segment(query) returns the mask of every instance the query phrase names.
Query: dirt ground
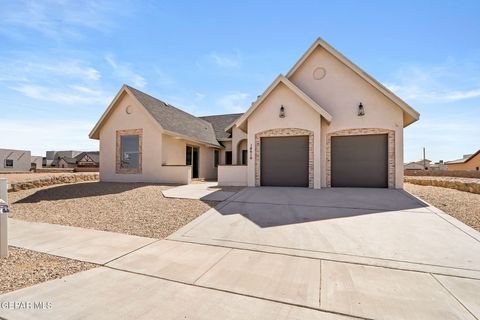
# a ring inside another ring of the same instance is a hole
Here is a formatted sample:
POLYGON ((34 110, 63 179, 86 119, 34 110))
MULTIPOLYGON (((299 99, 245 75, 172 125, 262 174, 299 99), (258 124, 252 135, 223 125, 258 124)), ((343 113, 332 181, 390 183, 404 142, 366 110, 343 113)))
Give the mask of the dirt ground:
POLYGON ((217 202, 207 201, 164 198, 161 191, 171 187, 158 185, 123 183, 91 182, 58 185, 47 187, 9 193, 11 208, 10 218, 31 221, 73 226, 135 235, 156 238, 164 238, 217 204, 217 202))
POLYGON ((405 190, 421 198, 448 214, 452 216, 480 232, 480 194, 476 194, 447 188, 428 186, 424 186, 407 183, 403 184, 405 190))
POLYGON ((8 258, 0 258, 0 294, 26 287, 46 281, 64 277, 71 274, 90 269, 97 265, 79 261, 18 248, 10 247, 8 258))

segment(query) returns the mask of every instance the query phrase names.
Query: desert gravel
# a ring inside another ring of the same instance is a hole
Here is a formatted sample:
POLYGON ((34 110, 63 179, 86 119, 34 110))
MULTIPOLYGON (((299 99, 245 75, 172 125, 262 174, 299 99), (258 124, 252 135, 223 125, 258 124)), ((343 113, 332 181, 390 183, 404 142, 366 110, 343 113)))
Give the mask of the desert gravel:
POLYGON ((26 287, 43 282, 59 278, 96 267, 96 265, 88 263, 37 252, 13 247, 9 247, 9 256, 6 258, 0 258, 0 294, 26 287))
POLYGON ((407 183, 405 183, 403 188, 407 191, 421 198, 448 214, 452 216, 480 232, 480 194, 476 194, 453 189, 429 186, 424 186, 407 183))
POLYGON ((217 204, 217 202, 196 200, 174 199, 164 198, 161 191, 172 187, 169 186, 126 183, 87 182, 83 183, 58 185, 15 192, 9 194, 12 211, 9 217, 34 222, 41 222, 87 228, 155 238, 164 238, 217 204))

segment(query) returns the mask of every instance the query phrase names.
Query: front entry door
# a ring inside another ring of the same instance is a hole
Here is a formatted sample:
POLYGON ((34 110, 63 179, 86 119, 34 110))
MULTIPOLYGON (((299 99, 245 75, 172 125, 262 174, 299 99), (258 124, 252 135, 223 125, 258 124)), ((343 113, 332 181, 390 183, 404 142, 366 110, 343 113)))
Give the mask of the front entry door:
POLYGON ((199 176, 198 164, 199 162, 199 152, 198 148, 190 146, 186 146, 186 165, 188 165, 192 166, 192 178, 198 178, 199 176))

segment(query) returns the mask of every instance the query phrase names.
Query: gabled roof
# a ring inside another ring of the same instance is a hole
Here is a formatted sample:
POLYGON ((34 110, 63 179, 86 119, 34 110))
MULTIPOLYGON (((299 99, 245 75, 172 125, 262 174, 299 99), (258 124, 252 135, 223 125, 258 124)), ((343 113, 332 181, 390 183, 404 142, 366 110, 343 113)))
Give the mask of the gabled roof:
POLYGON ((89 136, 93 139, 99 139, 99 130, 105 121, 113 111, 113 109, 123 92, 130 94, 144 108, 160 126, 166 134, 177 136, 194 141, 220 147, 217 140, 212 126, 209 122, 194 116, 171 105, 155 98, 128 85, 123 85, 119 92, 92 131, 89 136))
POLYGON ((244 113, 236 113, 234 114, 215 115, 211 116, 204 116, 198 117, 204 120, 211 123, 214 129, 216 137, 218 141, 231 140, 231 134, 225 131, 228 126, 240 117, 244 113))
POLYGON ((74 158, 76 158, 78 162, 79 161, 84 157, 87 156, 94 162, 98 163, 99 161, 99 152, 97 151, 93 151, 91 152, 83 152, 74 158))
POLYGON ((445 164, 450 164, 465 163, 476 157, 479 153, 480 155, 480 150, 478 150, 478 151, 473 154, 472 154, 461 159, 454 160, 445 162, 445 164))
POLYGON ((321 38, 318 38, 312 45, 290 70, 285 77, 290 78, 295 72, 308 58, 315 50, 316 48, 320 46, 357 74, 363 79, 383 94, 389 99, 401 108, 404 112, 404 125, 405 127, 419 119, 420 114, 400 98, 371 76, 356 65, 321 38))
MULTIPOLYGON (((279 75, 274 81, 256 101, 252 105, 234 124, 240 127, 248 118, 253 112, 269 95, 278 85, 282 83, 293 92, 307 104, 320 114, 327 122, 331 122, 332 118, 330 114, 307 95, 283 75, 279 75)), ((225 129, 228 130, 233 126, 231 125, 225 129)))

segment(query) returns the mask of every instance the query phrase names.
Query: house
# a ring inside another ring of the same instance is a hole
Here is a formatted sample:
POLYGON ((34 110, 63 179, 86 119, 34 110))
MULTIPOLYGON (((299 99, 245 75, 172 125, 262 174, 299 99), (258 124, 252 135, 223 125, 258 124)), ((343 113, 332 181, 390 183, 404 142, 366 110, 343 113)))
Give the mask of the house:
POLYGON ((432 162, 431 160, 425 159, 426 160, 421 160, 413 162, 410 162, 404 165, 404 170, 429 170, 430 167, 432 162))
POLYGON ((448 166, 448 170, 474 170, 479 171, 480 169, 480 150, 478 150, 478 151, 472 154, 464 155, 462 159, 459 159, 451 161, 445 162, 448 166))
POLYGON ((430 163, 429 168, 430 170, 434 171, 438 170, 439 171, 444 171, 448 170, 448 165, 442 160, 437 161, 439 162, 434 163, 430 163))
POLYGON ((196 117, 127 85, 123 86, 91 132, 90 138, 100 140, 100 179, 106 181, 158 182, 167 183, 189 183, 192 178, 217 179, 220 185, 323 187, 376 187, 403 188, 403 129, 419 119, 419 113, 320 38, 319 38, 294 65, 286 75, 279 75, 272 83, 243 114, 196 117))
POLYGON ((70 150, 67 150, 63 151, 47 151, 46 154, 43 165, 45 167, 58 167, 58 163, 57 163, 60 158, 71 158, 71 160, 83 152, 81 151, 70 150))
POLYGON ((0 172, 16 171, 17 172, 26 172, 30 171, 31 165, 31 152, 26 150, 2 149, 0 149, 0 172))
POLYGON ((42 168, 43 164, 43 157, 41 156, 31 156, 31 169, 34 170, 38 168, 42 168))
POLYGON ((81 152, 81 153, 72 158, 72 157, 63 156, 53 162, 51 165, 60 168, 76 168, 80 167, 99 168, 99 152, 81 152))

